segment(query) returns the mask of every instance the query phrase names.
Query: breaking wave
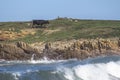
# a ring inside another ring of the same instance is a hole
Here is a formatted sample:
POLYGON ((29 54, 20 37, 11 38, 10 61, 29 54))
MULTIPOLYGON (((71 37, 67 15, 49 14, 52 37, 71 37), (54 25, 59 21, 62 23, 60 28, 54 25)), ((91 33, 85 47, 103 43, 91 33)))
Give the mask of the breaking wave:
POLYGON ((42 59, 44 60, 40 60, 34 61, 36 60, 22 61, 4 61, 6 60, 0 61, 0 80, 120 80, 120 56, 109 56, 107 57, 103 57, 91 58, 84 60, 80 61, 82 60, 73 59, 69 60, 49 60, 46 58, 42 59))

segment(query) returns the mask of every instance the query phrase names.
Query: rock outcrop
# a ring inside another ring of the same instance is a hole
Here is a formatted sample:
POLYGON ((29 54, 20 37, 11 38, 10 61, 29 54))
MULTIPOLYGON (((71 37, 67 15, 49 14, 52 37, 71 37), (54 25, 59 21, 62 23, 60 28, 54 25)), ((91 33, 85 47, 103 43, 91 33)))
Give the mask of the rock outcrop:
POLYGON ((51 59, 69 59, 73 58, 84 59, 90 57, 102 56, 113 55, 120 55, 120 39, 95 39, 87 40, 83 39, 85 40, 74 40, 62 42, 58 42, 48 43, 44 45, 48 47, 44 47, 46 48, 44 49, 42 54, 44 54, 46 56, 51 59))
POLYGON ((30 45, 23 42, 18 42, 14 44, 0 44, 0 59, 13 60, 30 60, 33 55, 34 55, 34 59, 39 59, 44 57, 48 57, 48 59, 70 59, 72 58, 83 59, 91 57, 101 56, 114 55, 120 55, 120 39, 90 39, 86 40, 84 39, 80 39, 82 40, 77 40, 63 41, 51 42, 43 43, 43 42, 39 44, 39 43, 33 45, 33 44, 30 45))
POLYGON ((18 42, 15 44, 0 44, 0 59, 11 60, 26 60, 31 59, 31 58, 33 54, 38 55, 39 54, 38 50, 31 47, 27 44, 23 42, 18 42))

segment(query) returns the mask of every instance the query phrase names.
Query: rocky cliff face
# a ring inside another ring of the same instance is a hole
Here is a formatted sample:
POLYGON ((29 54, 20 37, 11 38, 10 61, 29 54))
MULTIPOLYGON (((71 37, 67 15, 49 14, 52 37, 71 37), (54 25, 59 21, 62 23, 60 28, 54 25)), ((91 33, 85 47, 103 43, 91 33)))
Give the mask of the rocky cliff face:
POLYGON ((68 59, 73 58, 84 59, 90 57, 102 56, 111 55, 120 55, 120 40, 118 39, 95 39, 87 40, 83 39, 85 40, 80 39, 82 40, 78 40, 62 41, 53 42, 43 43, 45 42, 41 43, 35 43, 30 45, 23 42, 18 42, 14 44, 0 44, 0 59, 13 60, 27 60, 31 59, 32 55, 34 55, 34 59, 39 59, 45 56, 49 58, 50 59, 68 59))
POLYGON ((119 50, 120 52, 120 40, 118 39, 95 39, 87 40, 83 39, 85 40, 75 40, 60 42, 62 41, 57 42, 49 43, 49 49, 47 48, 44 49, 43 53, 45 53, 45 55, 51 59, 68 59, 73 58, 84 59, 90 57, 102 56, 111 55, 120 55, 119 50))
POLYGON ((13 60, 26 60, 30 59, 33 54, 39 55, 37 54, 39 54, 38 50, 31 47, 27 44, 23 42, 18 42, 15 44, 0 44, 0 59, 13 60))

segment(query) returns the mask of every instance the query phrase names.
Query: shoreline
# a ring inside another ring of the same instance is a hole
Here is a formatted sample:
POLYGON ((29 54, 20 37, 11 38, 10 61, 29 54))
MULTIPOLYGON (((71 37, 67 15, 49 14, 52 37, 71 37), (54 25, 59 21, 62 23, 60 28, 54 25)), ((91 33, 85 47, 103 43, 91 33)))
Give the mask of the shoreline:
POLYGON ((75 58, 82 60, 84 59, 91 58, 99 56, 103 56, 116 55, 120 55, 120 40, 118 39, 104 39, 100 38, 98 39, 83 39, 75 40, 63 41, 49 42, 45 43, 43 42, 37 42, 32 44, 28 44, 23 42, 18 42, 10 44, 0 44, 0 59, 9 60, 30 60, 32 56, 34 56, 34 60, 42 59, 43 57, 47 57, 48 59, 59 60, 63 60, 75 58))

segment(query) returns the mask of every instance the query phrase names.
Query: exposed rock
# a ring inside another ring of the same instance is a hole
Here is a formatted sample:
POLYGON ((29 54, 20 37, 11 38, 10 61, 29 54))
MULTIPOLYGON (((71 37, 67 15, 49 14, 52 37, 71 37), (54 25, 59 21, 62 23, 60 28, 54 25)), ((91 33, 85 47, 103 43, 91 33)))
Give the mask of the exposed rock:
POLYGON ((46 49, 45 50, 47 51, 43 51, 44 56, 46 56, 51 59, 51 58, 54 59, 68 59, 73 58, 84 59, 90 57, 102 56, 111 55, 120 55, 119 50, 120 52, 119 46, 120 48, 119 43, 120 45, 120 40, 114 39, 115 40, 105 39, 92 39, 90 40, 75 40, 66 42, 67 44, 70 43, 72 43, 68 45, 70 46, 64 46, 66 45, 62 42, 59 42, 59 43, 56 48, 53 46, 56 46, 56 44, 54 44, 58 42, 54 42, 48 45, 47 43, 45 46, 48 46, 44 48, 46 49), (49 45, 49 50, 48 48, 49 45))
POLYGON ((30 54, 34 54, 35 52, 35 50, 27 44, 23 42, 18 42, 17 41, 16 46, 22 49, 23 50, 25 51, 23 52, 30 54))
POLYGON ((27 60, 32 58, 30 57, 34 54, 38 55, 40 53, 37 51, 38 50, 31 47, 27 44, 23 42, 18 42, 15 44, 0 44, 0 59, 13 60, 27 60))
POLYGON ((45 49, 48 49, 46 50, 51 49, 51 43, 46 43, 45 45, 45 49))
POLYGON ((120 55, 120 39, 93 39, 89 40, 82 39, 78 40, 62 41, 53 42, 49 42, 45 43, 43 42, 39 43, 31 44, 33 46, 30 46, 30 45, 23 42, 18 42, 15 44, 0 44, 0 59, 13 60, 26 60, 31 59, 32 55, 34 55, 34 59, 39 59, 45 56, 49 58, 50 59, 70 59, 72 58, 83 59, 91 57, 101 56, 114 55, 120 55))

